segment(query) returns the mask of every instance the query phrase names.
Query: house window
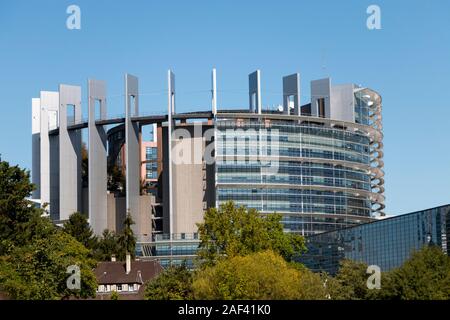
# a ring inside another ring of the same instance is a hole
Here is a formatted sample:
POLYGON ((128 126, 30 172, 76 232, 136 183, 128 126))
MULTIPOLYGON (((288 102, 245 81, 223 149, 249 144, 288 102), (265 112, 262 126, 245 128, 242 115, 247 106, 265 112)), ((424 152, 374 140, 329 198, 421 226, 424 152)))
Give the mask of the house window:
POLYGON ((117 286, 117 291, 122 291, 122 286, 123 285, 119 284, 117 286))

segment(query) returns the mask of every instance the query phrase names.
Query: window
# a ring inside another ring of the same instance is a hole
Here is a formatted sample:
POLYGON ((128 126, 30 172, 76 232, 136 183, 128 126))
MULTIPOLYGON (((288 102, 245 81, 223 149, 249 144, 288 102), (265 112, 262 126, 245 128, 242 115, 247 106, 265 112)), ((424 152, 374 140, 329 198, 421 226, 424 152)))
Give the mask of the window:
POLYGON ((117 291, 122 291, 122 286, 123 285, 119 284, 117 286, 117 291))
POLYGON ((325 98, 320 98, 318 99, 317 100, 317 104, 318 116, 322 118, 325 118, 325 98))
POLYGON ((71 104, 69 104, 66 106, 66 110, 67 114, 66 113, 67 121, 67 125, 71 125, 75 124, 75 105, 71 104))

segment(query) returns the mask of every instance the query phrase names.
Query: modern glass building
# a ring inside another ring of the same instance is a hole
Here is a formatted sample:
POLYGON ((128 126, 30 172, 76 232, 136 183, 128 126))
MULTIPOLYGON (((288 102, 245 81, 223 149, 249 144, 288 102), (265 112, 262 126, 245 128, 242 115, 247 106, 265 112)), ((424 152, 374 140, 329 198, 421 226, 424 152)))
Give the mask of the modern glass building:
POLYGON ((285 232, 297 233, 307 236, 369 222, 376 216, 382 216, 384 207, 382 104, 381 96, 373 90, 353 84, 334 85, 329 78, 311 81, 310 100, 301 105, 300 75, 296 73, 283 77, 279 106, 273 107, 262 104, 260 69, 248 75, 248 108, 230 110, 218 105, 216 79, 216 70, 212 72, 211 109, 176 112, 175 74, 169 70, 167 74, 167 111, 140 110, 138 77, 125 74, 124 115, 108 115, 105 81, 88 79, 88 117, 83 119, 81 104, 81 87, 61 85, 57 92, 41 92, 41 97, 32 100, 33 138, 33 168, 40 168, 33 172, 33 180, 40 190, 33 195, 42 203, 49 203, 48 208, 55 223, 63 223, 75 210, 86 213, 96 235, 101 235, 104 229, 119 231, 126 214, 130 213, 135 223, 132 228, 140 243, 154 242, 156 235, 164 235, 171 240, 178 235, 195 234, 206 210, 232 199, 236 204, 257 209, 261 214, 282 213, 285 232), (84 188, 81 184, 81 140, 84 128, 88 134, 88 183, 84 188), (153 141, 143 141, 143 130, 151 124, 153 141), (56 109, 58 120, 56 128, 50 127, 48 120, 56 109), (97 118, 96 106, 101 110, 97 118))
POLYGON ((180 265, 184 263, 188 268, 193 269, 194 267, 194 261, 200 241, 197 233, 193 234, 176 234, 172 235, 172 239, 166 234, 155 235, 154 240, 150 243, 137 243, 136 250, 136 256, 142 259, 154 259, 159 261, 162 267, 166 268, 167 266, 174 265, 180 265))
POLYGON ((410 257, 412 253, 426 245, 434 244, 441 247, 446 254, 450 254, 450 204, 438 207, 397 216, 335 231, 328 232, 308 237, 307 242, 308 252, 300 257, 301 262, 314 271, 325 271, 334 275, 339 269, 339 261, 346 259, 364 262, 369 265, 378 265, 382 271, 387 271, 400 266, 410 257))
POLYGON ((373 90, 352 85, 331 87, 328 81, 327 88, 331 88, 328 92, 316 93, 318 84, 314 80, 311 84, 312 98, 311 104, 301 106, 299 116, 293 109, 291 114, 281 111, 255 113, 242 111, 219 112, 215 123, 216 155, 216 205, 232 200, 237 204, 256 209, 262 213, 281 213, 286 231, 309 235, 338 229, 370 221, 377 214, 382 215, 384 204, 381 119, 381 97, 373 90))

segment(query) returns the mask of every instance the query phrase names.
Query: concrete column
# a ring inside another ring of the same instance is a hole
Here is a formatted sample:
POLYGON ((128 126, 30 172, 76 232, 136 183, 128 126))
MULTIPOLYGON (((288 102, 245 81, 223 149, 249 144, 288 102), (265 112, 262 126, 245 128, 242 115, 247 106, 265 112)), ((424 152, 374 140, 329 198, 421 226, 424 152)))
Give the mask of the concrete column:
POLYGON ((215 67, 212 71, 212 110, 213 116, 215 116, 217 112, 217 96, 216 77, 216 70, 215 67))
POLYGON ((173 174, 172 151, 172 141, 174 126, 175 124, 172 117, 175 113, 175 75, 170 69, 168 72, 168 165, 169 187, 168 185, 169 193, 169 226, 170 238, 172 239, 174 229, 173 212, 174 207, 173 202, 173 174))
POLYGON ((49 129, 57 129, 59 116, 59 92, 40 91, 40 159, 39 163, 40 167, 40 196, 42 205, 48 204, 49 205, 46 209, 52 219, 59 219, 59 135, 49 136, 49 129))
POLYGON ((132 227, 134 233, 139 241, 140 239, 140 203, 139 199, 140 193, 140 170, 141 166, 140 159, 140 129, 138 123, 131 120, 132 116, 138 116, 139 112, 138 78, 127 73, 125 76, 125 111, 126 115, 125 124, 125 147, 126 169, 126 209, 130 214, 135 223, 132 227))
POLYGON ((317 117, 319 116, 318 103, 319 99, 323 98, 325 102, 325 117, 330 119, 331 105, 331 82, 330 78, 315 80, 311 81, 311 115, 317 117))
POLYGON ((301 115, 300 102, 300 75, 297 73, 283 77, 283 113, 288 114, 301 115), (290 97, 293 97, 293 110, 291 110, 290 97))
POLYGON ((40 137, 40 115, 41 111, 40 98, 33 98, 32 101, 32 182, 35 186, 35 189, 32 194, 32 199, 40 199, 40 137))
POLYGON ((260 114, 262 113, 261 94, 260 77, 261 79, 260 70, 258 70, 248 75, 250 76, 249 77, 249 106, 250 112, 252 112, 260 114))
POLYGON ((59 185, 60 189, 59 202, 59 220, 63 221, 68 219, 73 212, 81 210, 81 130, 67 130, 70 125, 81 122, 81 87, 61 84, 59 87, 59 144, 59 185))
POLYGON ((88 207, 90 223, 93 230, 96 235, 101 235, 103 231, 108 228, 107 209, 107 135, 103 125, 96 125, 95 121, 107 119, 106 92, 106 82, 97 80, 88 80, 88 128, 89 138, 88 161, 89 175, 88 184, 89 192, 88 207), (97 112, 96 107, 97 100, 99 104, 99 118, 96 117, 97 112))

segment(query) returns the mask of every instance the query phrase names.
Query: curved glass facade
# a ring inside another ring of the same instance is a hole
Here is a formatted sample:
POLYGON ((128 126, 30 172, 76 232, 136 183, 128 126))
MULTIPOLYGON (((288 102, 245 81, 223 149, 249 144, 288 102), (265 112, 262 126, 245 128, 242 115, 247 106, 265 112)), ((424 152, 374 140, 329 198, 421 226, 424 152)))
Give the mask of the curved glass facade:
POLYGON ((439 246, 446 254, 450 254, 450 204, 439 207, 393 217, 365 224, 308 237, 307 242, 308 251, 300 257, 299 261, 315 272, 324 271, 334 275, 338 272, 340 260, 347 259, 363 262, 369 265, 378 265, 383 272, 399 267, 410 258, 413 252, 431 244, 439 246))
MULTIPOLYGON (((216 119, 216 189, 217 205, 232 199, 237 204, 256 209, 263 213, 279 212, 283 214, 283 220, 286 231, 301 233, 305 235, 332 230, 369 221, 375 208, 382 201, 373 190, 375 175, 373 140, 361 124, 342 123, 330 125, 328 120, 309 117, 278 117, 265 114, 259 117, 255 116, 227 118, 226 116, 216 119)), ((358 108, 359 116, 355 106, 355 116, 362 122, 369 121, 368 109, 358 108)))

